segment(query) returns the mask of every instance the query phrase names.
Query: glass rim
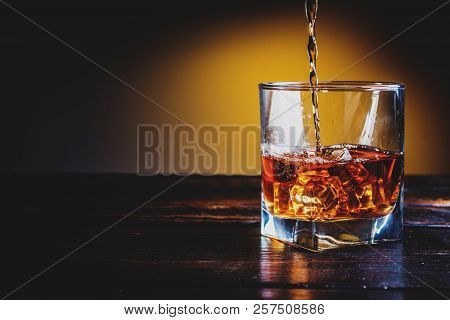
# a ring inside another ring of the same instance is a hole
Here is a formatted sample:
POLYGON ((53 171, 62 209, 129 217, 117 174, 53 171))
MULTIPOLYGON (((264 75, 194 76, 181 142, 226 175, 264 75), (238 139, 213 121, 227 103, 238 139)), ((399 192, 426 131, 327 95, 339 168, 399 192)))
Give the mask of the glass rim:
MULTIPOLYGON (((393 91, 404 90, 405 86, 403 83, 370 81, 322 81, 324 82, 319 82, 318 87, 319 91, 328 90, 336 91, 340 90, 359 91, 393 91)), ((303 91, 315 89, 309 82, 264 82, 259 84, 259 89, 272 90, 303 91)))

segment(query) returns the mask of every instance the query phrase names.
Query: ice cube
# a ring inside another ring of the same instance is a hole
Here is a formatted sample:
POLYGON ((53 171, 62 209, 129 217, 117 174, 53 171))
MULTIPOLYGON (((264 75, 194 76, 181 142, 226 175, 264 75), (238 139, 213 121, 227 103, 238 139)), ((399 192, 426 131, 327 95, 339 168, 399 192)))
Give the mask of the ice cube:
POLYGON ((351 163, 346 165, 346 169, 350 174, 355 182, 359 184, 360 183, 364 181, 369 177, 369 173, 362 163, 351 163))
POLYGON ((330 176, 327 170, 307 170, 309 171, 299 172, 298 175, 297 179, 299 183, 306 185, 309 183, 316 183, 322 181, 323 178, 328 177, 330 176))
POLYGON ((285 214, 289 213, 290 203, 290 188, 292 184, 286 183, 275 182, 273 185, 274 195, 274 213, 277 214, 285 214))
POLYGON ((325 159, 335 161, 348 161, 352 160, 352 156, 351 155, 347 148, 329 148, 331 149, 326 149, 322 150, 322 155, 325 159))
POLYGON ((302 215, 303 211, 304 204, 303 203, 303 196, 306 191, 307 194, 306 186, 305 186, 301 184, 295 184, 291 187, 290 192, 290 198, 294 212, 295 215, 302 215))
POLYGON ((369 178, 356 186, 355 187, 355 192, 356 196, 359 200, 360 204, 359 210, 364 210, 376 208, 373 202, 374 188, 375 182, 373 176, 369 176, 369 178))
POLYGON ((384 186, 383 179, 380 178, 375 181, 375 185, 373 199, 374 204, 378 206, 387 205, 388 205, 388 203, 385 192, 384 186))
POLYGON ((342 185, 337 177, 331 177, 327 170, 311 170, 300 174, 295 185, 290 188, 290 197, 292 206, 296 216, 303 216, 310 219, 328 219, 332 218, 338 213, 340 197, 340 192, 343 192, 342 185))

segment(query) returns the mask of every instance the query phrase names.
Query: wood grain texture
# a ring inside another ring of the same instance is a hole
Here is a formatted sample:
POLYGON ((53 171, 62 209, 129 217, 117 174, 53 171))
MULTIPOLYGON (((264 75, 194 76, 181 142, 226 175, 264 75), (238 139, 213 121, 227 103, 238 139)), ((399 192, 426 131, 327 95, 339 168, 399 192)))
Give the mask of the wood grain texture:
MULTIPOLYGON (((443 298, 450 295, 450 249, 449 245, 450 177, 406 177, 405 236, 403 242, 326 252, 318 254, 289 247, 259 236, 259 205, 260 193, 258 177, 192 177, 188 178, 136 212, 118 225, 11 296, 17 299, 64 299, 68 298, 81 299, 246 299, 253 298, 298 299, 416 299, 443 298)), ((2 257, 0 280, 0 292, 3 296, 180 178, 178 177, 139 177, 131 175, 3 175, 2 180, 9 189, 1 195, 3 207, 0 234, 2 257)))

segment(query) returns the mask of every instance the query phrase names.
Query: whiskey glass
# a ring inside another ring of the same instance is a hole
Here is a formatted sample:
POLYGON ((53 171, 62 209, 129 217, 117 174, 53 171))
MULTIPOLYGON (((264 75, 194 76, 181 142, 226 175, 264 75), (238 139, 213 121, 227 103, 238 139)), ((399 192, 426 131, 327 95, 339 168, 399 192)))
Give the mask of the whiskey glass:
POLYGON ((260 83, 259 88, 260 95, 262 176, 261 227, 262 235, 296 246, 315 251, 351 246, 373 244, 381 242, 400 240, 402 231, 403 198, 404 138, 404 85, 396 83, 332 81, 320 83, 315 89, 308 83, 290 82, 260 83), (312 104, 312 90, 316 90, 318 97, 318 114, 316 116, 312 104), (320 126, 315 125, 315 115, 320 126))

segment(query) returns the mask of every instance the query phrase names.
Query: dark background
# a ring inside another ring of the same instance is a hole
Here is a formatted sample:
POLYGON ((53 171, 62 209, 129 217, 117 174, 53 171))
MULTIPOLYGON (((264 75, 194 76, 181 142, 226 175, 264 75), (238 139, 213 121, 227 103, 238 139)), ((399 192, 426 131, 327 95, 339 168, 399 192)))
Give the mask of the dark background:
MULTIPOLYGON (((2 112, 0 170, 20 172, 134 172, 136 162, 136 125, 140 123, 153 123, 164 122, 164 115, 128 88, 65 46, 0 2, 0 37, 2 112)), ((299 19, 303 19, 303 1, 117 1, 17 1, 7 0, 9 4, 75 48, 140 90, 145 87, 140 72, 140 60, 155 65, 173 48, 173 44, 218 24, 232 25, 249 17, 267 16, 299 11, 299 19)), ((407 173, 450 173, 448 143, 450 118, 448 78, 449 62, 449 20, 450 6, 447 6, 394 41, 379 53, 390 52, 390 60, 385 63, 395 69, 397 64, 410 71, 408 79, 397 79, 408 85, 408 81, 416 81, 411 90, 418 92, 430 103, 420 106, 428 116, 408 120, 408 101, 407 99, 407 136, 427 123, 420 136, 406 142, 412 157, 407 158, 407 173), (428 141, 421 144, 420 150, 414 148, 418 138, 428 141), (415 165, 408 167, 408 161, 415 165)), ((320 1, 319 16, 335 15, 335 23, 343 22, 370 31, 366 37, 371 47, 376 47, 444 2, 440 1, 395 1, 391 0, 361 1, 320 1)), ((249 120, 258 123, 257 105, 249 120)), ((187 113, 195 120, 195 110, 188 109, 187 113)), ((199 122, 212 122, 198 114, 199 122)), ((299 37, 303 42, 304 30, 299 30, 299 37)), ((144 92, 152 97, 155 92, 144 92)), ((335 34, 345 38, 345 34, 335 34)))

